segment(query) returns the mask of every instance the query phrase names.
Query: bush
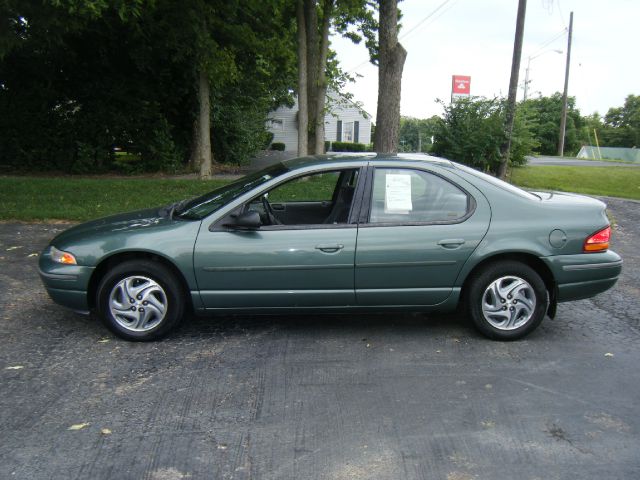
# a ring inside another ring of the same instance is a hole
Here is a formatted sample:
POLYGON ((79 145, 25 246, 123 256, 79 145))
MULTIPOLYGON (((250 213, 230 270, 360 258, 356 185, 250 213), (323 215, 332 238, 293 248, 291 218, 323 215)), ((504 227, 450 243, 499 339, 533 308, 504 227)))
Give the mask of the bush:
POLYGON ((367 151, 367 145, 361 143, 339 142, 333 142, 330 149, 334 152, 363 152, 367 151))
MULTIPOLYGON (((501 159, 500 149, 506 138, 504 130, 505 101, 499 98, 491 99, 473 97, 469 99, 459 99, 450 104, 444 104, 444 117, 436 124, 435 138, 432 151, 435 155, 447 158, 486 172, 497 173, 501 159)), ((530 112, 522 108, 518 108, 514 122, 509 161, 509 165, 520 165, 526 163, 525 157, 538 145, 531 132, 533 121, 530 117, 530 112)))
POLYGON ((279 142, 275 142, 271 144, 271 150, 278 151, 285 151, 285 143, 279 142))

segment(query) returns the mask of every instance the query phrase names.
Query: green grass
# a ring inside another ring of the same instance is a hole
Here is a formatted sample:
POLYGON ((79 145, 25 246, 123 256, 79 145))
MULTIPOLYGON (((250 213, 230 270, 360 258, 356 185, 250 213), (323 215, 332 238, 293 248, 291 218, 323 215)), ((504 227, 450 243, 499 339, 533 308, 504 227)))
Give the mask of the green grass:
POLYGON ((0 177, 0 220, 14 220, 29 221, 58 219, 82 221, 131 210, 165 205, 178 200, 203 194, 225 183, 220 180, 205 181, 161 179, 116 179, 57 177, 48 178, 38 177, 0 177))
MULTIPOLYGON (((199 195, 227 183, 223 180, 200 181, 181 179, 138 178, 124 179, 57 177, 0 177, 0 220, 38 221, 43 220, 64 220, 83 221, 121 212, 169 204, 174 201, 199 195)), ((513 169, 511 180, 514 184, 530 189, 555 190, 628 198, 640 200, 640 167, 593 167, 538 166, 513 169)), ((270 201, 303 199, 329 199, 336 180, 331 176, 327 175, 289 185, 280 192, 275 192, 270 201)))
POLYGON ((529 189, 556 190, 561 191, 636 199, 640 200, 640 167, 598 167, 576 166, 532 166, 520 168, 514 168, 510 180, 516 185, 529 189))

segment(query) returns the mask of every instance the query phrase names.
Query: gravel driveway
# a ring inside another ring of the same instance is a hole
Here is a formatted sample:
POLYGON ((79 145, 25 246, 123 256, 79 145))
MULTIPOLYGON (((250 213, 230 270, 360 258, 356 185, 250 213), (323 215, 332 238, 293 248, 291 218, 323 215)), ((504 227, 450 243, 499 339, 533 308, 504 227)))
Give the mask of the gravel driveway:
POLYGON ((612 246, 626 260, 621 281, 614 289, 590 300, 560 305, 556 320, 546 319, 538 330, 522 342, 498 343, 479 337, 462 316, 428 317, 420 314, 242 317, 192 320, 165 341, 142 345, 114 339, 96 320, 79 316, 51 303, 39 282, 35 255, 63 225, 0 224, 0 479, 293 479, 439 479, 446 480, 499 479, 640 479, 640 264, 637 245, 640 234, 640 203, 609 199, 610 211, 618 224, 612 246))

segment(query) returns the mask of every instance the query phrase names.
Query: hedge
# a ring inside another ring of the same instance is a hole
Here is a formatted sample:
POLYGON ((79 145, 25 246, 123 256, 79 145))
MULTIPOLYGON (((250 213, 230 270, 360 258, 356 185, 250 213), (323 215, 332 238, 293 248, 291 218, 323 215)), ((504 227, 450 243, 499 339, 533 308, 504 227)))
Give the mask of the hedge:
POLYGON ((334 152, 363 152, 367 151, 367 145, 361 143, 341 142, 333 142, 331 145, 331 150, 334 152))

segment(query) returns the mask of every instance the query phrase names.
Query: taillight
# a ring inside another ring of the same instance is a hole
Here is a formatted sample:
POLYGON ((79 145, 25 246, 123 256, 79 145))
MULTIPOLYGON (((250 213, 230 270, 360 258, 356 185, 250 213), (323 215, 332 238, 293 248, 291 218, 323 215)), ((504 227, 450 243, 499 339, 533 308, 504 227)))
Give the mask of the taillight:
POLYGON ((583 250, 586 253, 599 252, 606 251, 609 247, 609 243, 611 235, 611 230, 610 226, 603 229, 596 232, 587 238, 584 243, 583 250))

